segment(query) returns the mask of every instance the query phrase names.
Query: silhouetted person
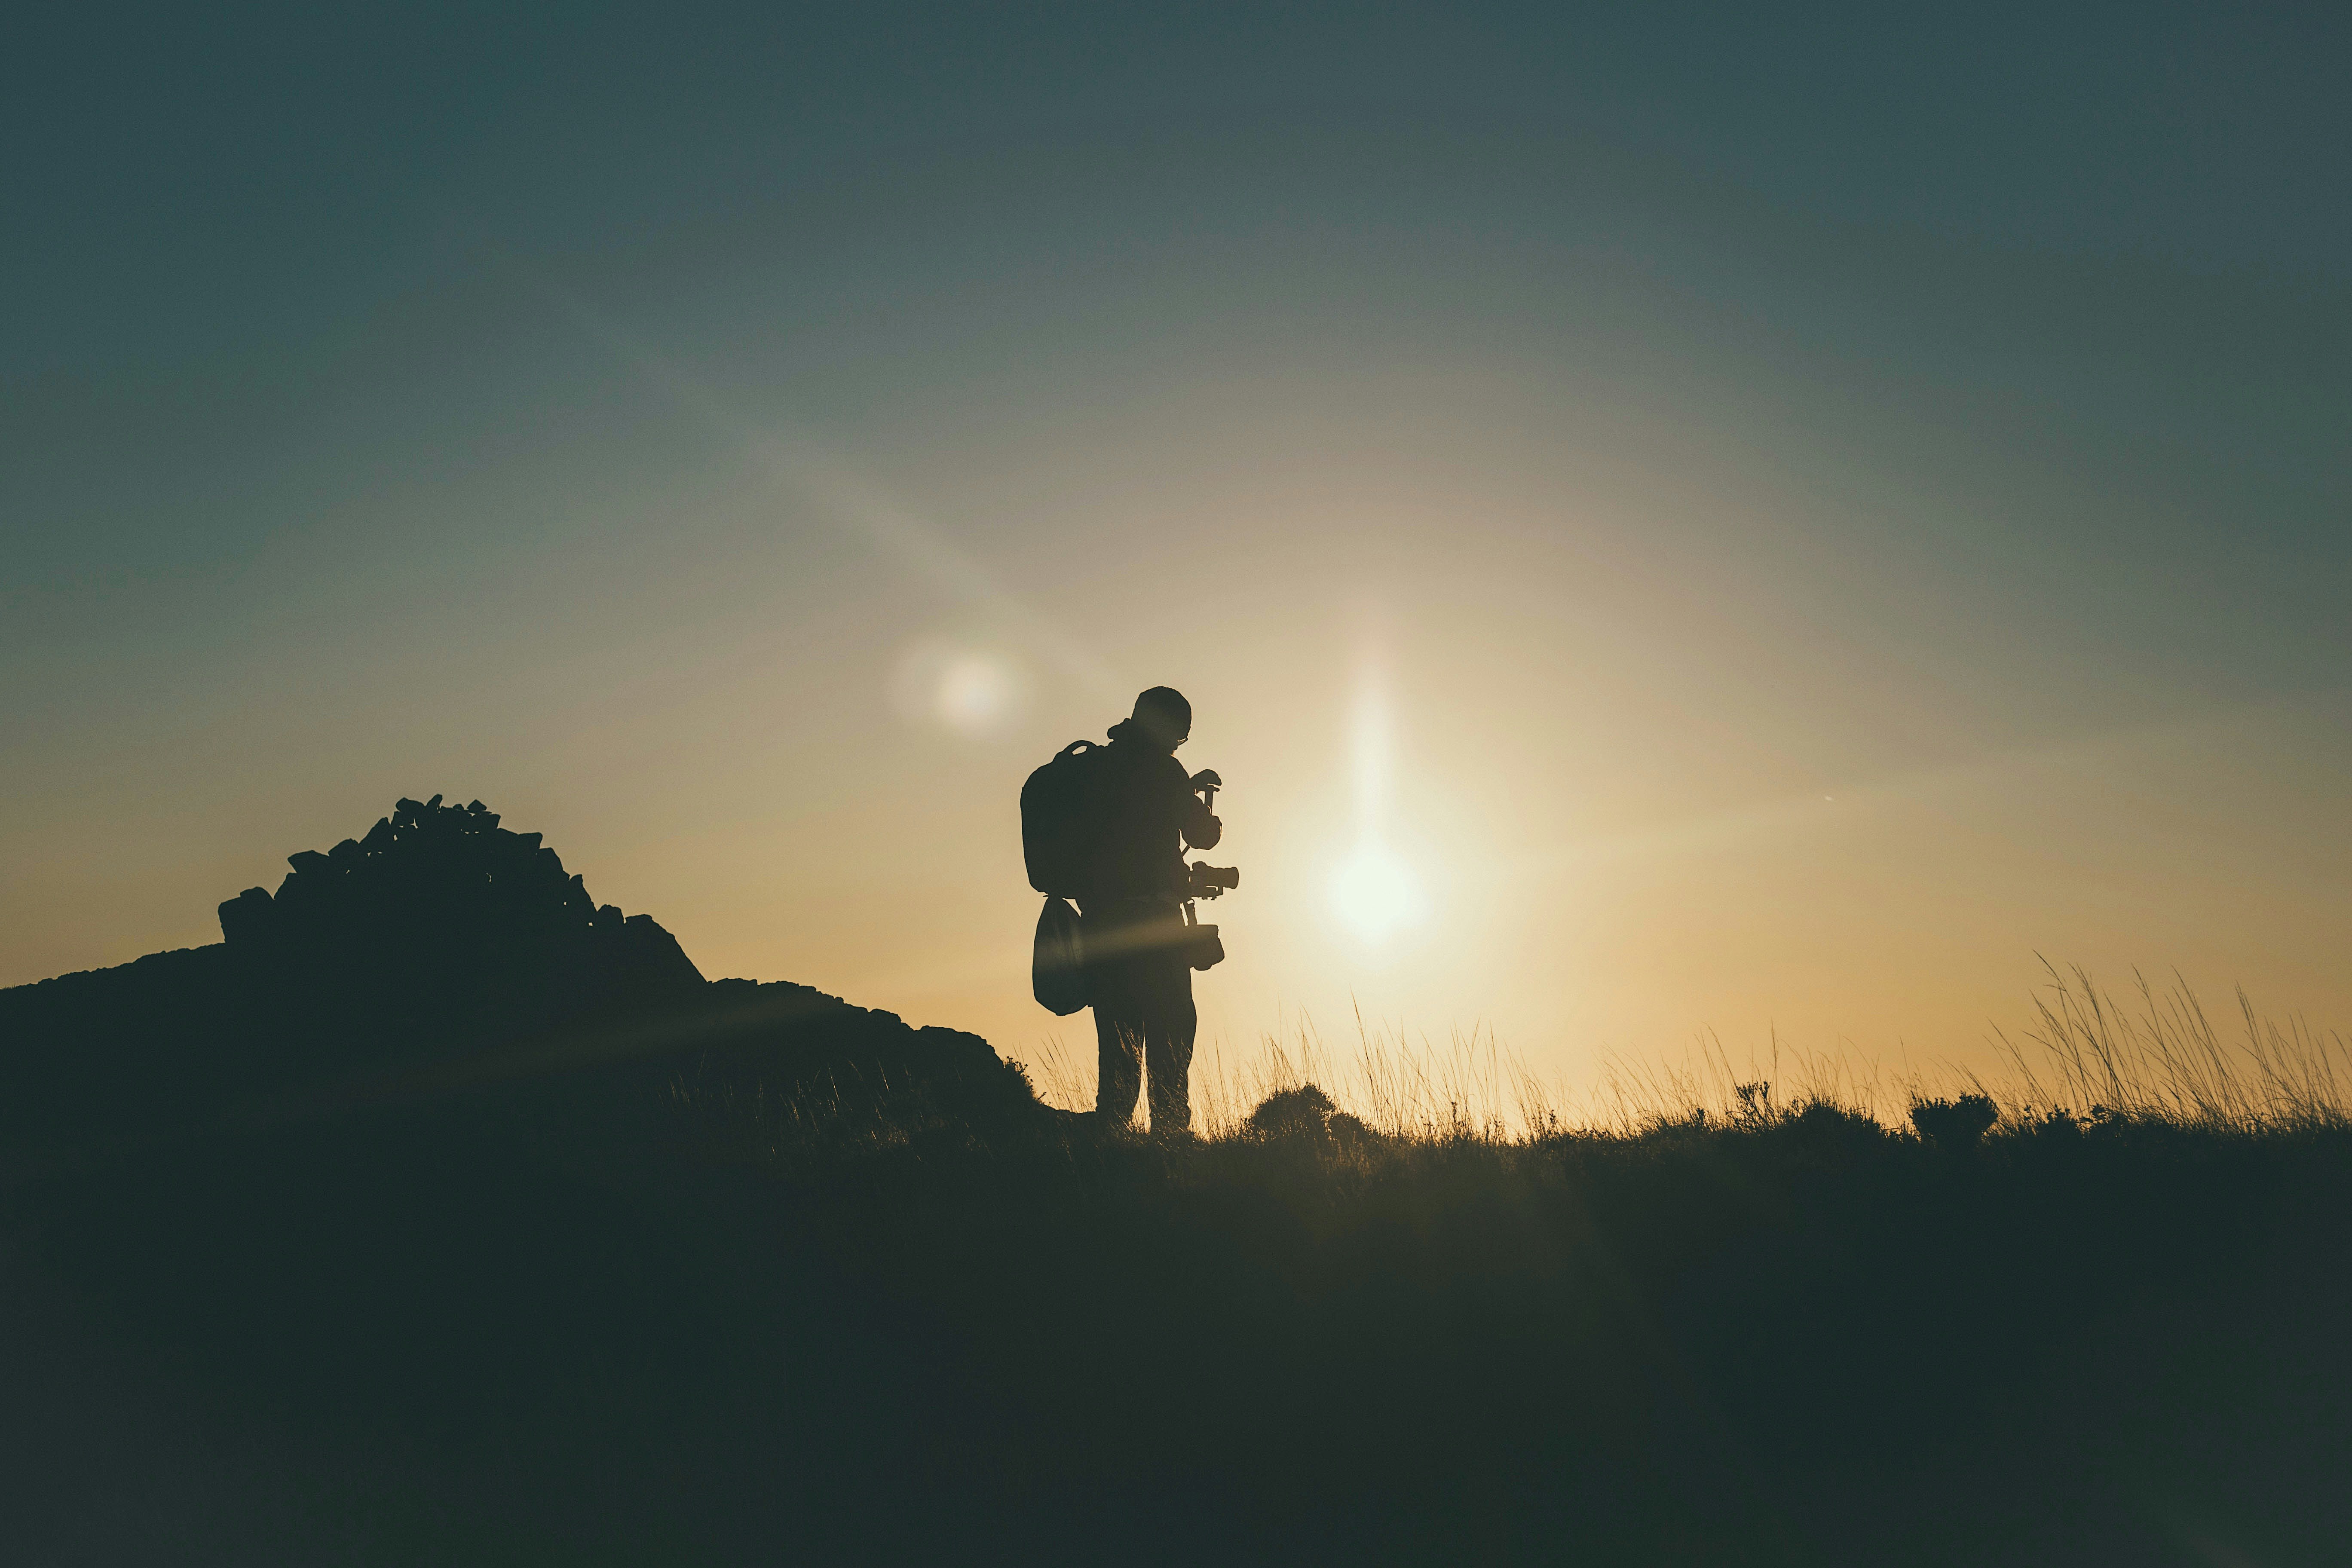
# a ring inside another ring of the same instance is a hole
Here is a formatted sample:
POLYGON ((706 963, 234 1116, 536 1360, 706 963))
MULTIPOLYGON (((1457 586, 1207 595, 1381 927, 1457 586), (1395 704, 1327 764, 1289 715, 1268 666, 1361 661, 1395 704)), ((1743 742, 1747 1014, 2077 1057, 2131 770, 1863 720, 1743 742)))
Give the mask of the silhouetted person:
MULTIPOLYGON (((1190 1129, 1189 1068, 1197 1026, 1182 910, 1188 883, 1182 848, 1215 847, 1223 830, 1173 753, 1190 736, 1191 704, 1174 689, 1160 686, 1139 694, 1130 718, 1111 727, 1100 766, 1102 827, 1080 894, 1099 1057, 1097 1114, 1121 1125, 1132 1116, 1143 1071, 1148 1068, 1150 1122, 1155 1132, 1190 1129)), ((1203 773, 1200 784, 1214 784, 1214 774, 1203 773)))

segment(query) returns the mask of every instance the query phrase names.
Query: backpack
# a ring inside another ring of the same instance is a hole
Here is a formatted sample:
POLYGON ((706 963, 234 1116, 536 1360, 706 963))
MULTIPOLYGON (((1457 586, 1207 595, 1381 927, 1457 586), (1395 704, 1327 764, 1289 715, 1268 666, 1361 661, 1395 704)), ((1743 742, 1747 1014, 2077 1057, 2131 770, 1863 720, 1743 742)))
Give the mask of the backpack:
POLYGON ((1082 740, 1072 743, 1031 774, 1024 785, 1020 799, 1024 857, 1028 877, 1034 890, 1060 898, 1076 897, 1102 831, 1102 802, 1090 798, 1103 746, 1082 740))
POLYGON ((1066 1016, 1089 1005, 1080 918, 1069 903, 1059 897, 1048 896, 1039 917, 1033 949, 1033 993, 1036 1000, 1055 1015, 1066 1016))

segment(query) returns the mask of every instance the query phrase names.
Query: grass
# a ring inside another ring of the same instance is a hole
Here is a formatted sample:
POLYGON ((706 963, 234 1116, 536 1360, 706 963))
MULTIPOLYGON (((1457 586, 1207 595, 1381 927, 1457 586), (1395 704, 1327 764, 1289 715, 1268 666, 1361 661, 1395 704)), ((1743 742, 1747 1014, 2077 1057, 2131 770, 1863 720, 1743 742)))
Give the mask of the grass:
MULTIPOLYGON (((1895 1076, 1788 1049, 1738 1066, 1710 1038, 1679 1065, 1615 1062, 1580 1097, 1538 1081, 1487 1035, 1423 1048, 1364 1029, 1344 1056, 1309 1031, 1194 1067, 1202 1140, 1170 1141, 1051 1110, 977 1116, 886 1082, 545 1084, 181 1145, 11 1195, 11 1236, 56 1287, 94 1363, 146 1367, 136 1385, 171 1430, 263 1435, 208 1533, 164 1510, 149 1557, 379 1561, 1433 1561, 2061 1563, 2327 1562, 2352 1524, 2338 1471, 2351 1446, 2352 1153, 2339 1037, 2257 1019, 2224 1037, 2182 986, 2116 1003, 2073 973, 2058 975, 1999 1084, 1943 1071, 1895 1076)), ((41 1484, 41 1527, 70 1540, 56 1499, 101 1496, 69 1444, 39 1457, 80 1479, 41 1484)), ((1045 1056, 1029 1067, 1047 1103, 1084 1103, 1077 1065, 1045 1056)))
MULTIPOLYGON (((1682 1123, 1752 1124, 1823 1104, 1906 1130, 1914 1107, 1979 1096, 1996 1107, 1999 1130, 2030 1129, 2054 1117, 2121 1118, 2209 1131, 2277 1132, 2352 1126, 2352 1047, 2341 1033, 2263 1016, 2241 989, 2231 1032, 2216 1026, 2185 979, 2161 991, 2137 972, 2128 1000, 2099 987, 2085 971, 2052 968, 2033 999, 2034 1021, 2015 1037, 1997 1030, 1994 1038, 2012 1071, 1997 1081, 1946 1064, 1889 1071, 1881 1062, 1782 1045, 1775 1033, 1765 1055, 1737 1066, 1718 1037, 1708 1033, 1680 1060, 1610 1056, 1594 1085, 1580 1094, 1538 1074, 1489 1032, 1455 1033, 1440 1045, 1356 1021, 1356 1046, 1343 1054, 1308 1021, 1233 1055, 1213 1040, 1197 1054, 1192 1074, 1196 1130, 1212 1141, 1243 1134, 1252 1111, 1268 1097, 1314 1084, 1343 1110, 1389 1139, 1465 1138, 1499 1143, 1575 1133, 1627 1135, 1682 1123)), ((1070 1111, 1091 1106, 1096 1084, 1092 1058, 1051 1039, 1023 1063, 1041 1100, 1070 1111)))

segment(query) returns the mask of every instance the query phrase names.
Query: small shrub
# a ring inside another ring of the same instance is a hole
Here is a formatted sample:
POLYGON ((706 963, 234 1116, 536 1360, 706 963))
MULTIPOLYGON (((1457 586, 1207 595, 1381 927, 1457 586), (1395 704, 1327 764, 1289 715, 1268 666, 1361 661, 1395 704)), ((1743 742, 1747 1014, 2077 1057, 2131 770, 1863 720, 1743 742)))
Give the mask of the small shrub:
POLYGON ((1990 1099, 1983 1094, 1963 1094, 1955 1100, 1919 1100, 1913 1102, 1910 1112, 1913 1126, 1924 1140, 1941 1148, 1956 1150, 1974 1147, 1998 1119, 1998 1111, 1990 1099))
MULTIPOLYGON (((1319 1137, 1328 1134, 1337 1109, 1322 1089, 1311 1083, 1269 1095, 1249 1116, 1244 1124, 1249 1132, 1260 1138, 1319 1137)), ((1346 1119, 1360 1131, 1364 1131, 1362 1123, 1350 1116, 1346 1119)))
POLYGON ((1784 1134, 1806 1147, 1832 1150, 1853 1147, 1868 1148, 1882 1142, 1889 1134, 1876 1120, 1864 1112, 1821 1099, 1812 1099, 1782 1114, 1777 1125, 1784 1134))

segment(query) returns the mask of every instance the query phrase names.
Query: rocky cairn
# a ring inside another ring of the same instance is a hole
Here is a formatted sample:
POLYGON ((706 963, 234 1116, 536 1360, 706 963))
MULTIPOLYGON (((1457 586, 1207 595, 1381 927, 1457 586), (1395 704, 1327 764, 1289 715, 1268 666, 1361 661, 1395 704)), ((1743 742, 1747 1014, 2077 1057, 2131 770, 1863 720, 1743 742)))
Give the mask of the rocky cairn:
POLYGON ((362 838, 346 838, 328 851, 298 851, 275 896, 256 887, 218 907, 222 931, 232 955, 249 964, 306 973, 396 1014, 485 1007, 497 1022, 613 1003, 652 1001, 698 991, 704 978, 669 933, 646 914, 625 916, 616 905, 598 905, 538 833, 514 833, 478 800, 459 808, 436 796, 424 803, 404 798, 362 838))
POLYGON ((511 832, 479 801, 455 806, 404 798, 363 837, 294 856, 276 893, 254 887, 218 906, 224 943, 151 954, 129 963, 0 990, 0 1172, 12 1154, 157 1136, 330 1106, 461 1093, 450 1085, 500 1084, 510 1097, 589 1091, 643 1105, 683 1092, 703 1103, 763 1105, 852 1131, 926 1119, 965 1126, 1012 1125, 1040 1112, 1024 1079, 976 1036, 905 1022, 789 982, 706 981, 672 935, 650 917, 596 903, 538 833, 511 832))

